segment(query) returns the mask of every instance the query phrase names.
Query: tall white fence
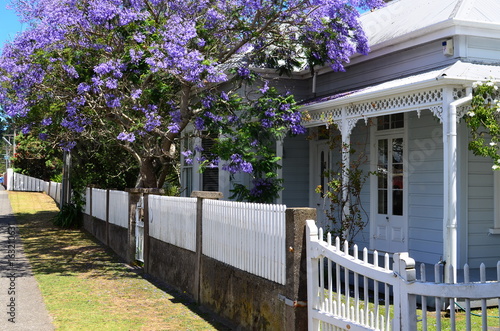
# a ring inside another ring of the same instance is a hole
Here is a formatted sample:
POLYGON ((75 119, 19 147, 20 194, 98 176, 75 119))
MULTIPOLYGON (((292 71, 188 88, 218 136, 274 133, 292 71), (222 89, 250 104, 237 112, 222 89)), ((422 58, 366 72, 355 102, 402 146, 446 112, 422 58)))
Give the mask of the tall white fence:
POLYGON ((106 190, 93 188, 92 191, 92 205, 91 216, 95 217, 102 220, 106 220, 107 197, 107 193, 106 190))
POLYGON ((61 183, 50 181, 44 181, 40 179, 25 175, 13 172, 12 168, 7 170, 7 181, 6 185, 8 190, 16 191, 39 192, 45 192, 51 197, 59 204, 61 195, 61 183))
MULTIPOLYGON (((358 255, 358 249, 355 245, 351 252, 347 241, 342 246, 337 238, 333 246, 329 235, 324 241, 322 230, 317 228, 313 220, 307 222, 307 273, 309 330, 452 330, 489 330, 488 313, 495 320, 496 330, 500 323, 498 308, 492 313, 487 310, 488 303, 493 299, 493 305, 500 306, 500 262, 497 266, 496 280, 486 282, 486 268, 481 266, 479 279, 473 282, 467 264, 464 268, 464 283, 442 283, 442 265, 434 266, 434 280, 430 281, 426 279, 427 271, 424 264, 420 268, 421 279, 416 279, 415 261, 409 257, 407 252, 394 254, 392 267, 388 255, 381 256, 375 251, 372 256, 364 248, 361 259, 358 255), (463 310, 462 314, 466 326, 457 326, 457 310, 463 310), (442 317, 440 311, 443 307, 448 309, 449 317, 442 317), (479 322, 472 323, 472 315, 479 315, 479 322), (476 303, 481 310, 474 312, 471 307, 476 303), (437 312, 429 313, 435 307, 437 312)), ((447 266, 447 272, 453 273, 453 266, 447 266)))
POLYGON ((149 228, 149 235, 157 239, 176 246, 192 251, 196 251, 196 198, 188 198, 172 197, 153 195, 148 196, 149 228))
POLYGON ((203 206, 203 253, 210 257, 251 273, 276 282, 280 284, 285 284, 286 278, 285 269, 286 265, 285 256, 285 216, 286 206, 211 200, 205 200, 203 206))
POLYGON ((122 191, 109 190, 109 222, 124 228, 128 228, 129 222, 129 193, 122 191))
POLYGON ((40 179, 17 173, 13 173, 14 179, 13 184, 14 182, 13 189, 15 191, 24 191, 39 192, 43 192, 46 186, 46 182, 40 179))

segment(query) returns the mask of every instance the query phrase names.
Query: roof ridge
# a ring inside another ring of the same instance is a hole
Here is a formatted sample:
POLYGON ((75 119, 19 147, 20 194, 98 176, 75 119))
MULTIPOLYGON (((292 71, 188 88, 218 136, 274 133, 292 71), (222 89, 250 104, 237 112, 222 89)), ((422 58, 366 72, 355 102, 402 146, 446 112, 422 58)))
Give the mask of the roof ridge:
POLYGON ((450 15, 449 19, 454 19, 454 18, 466 16, 470 9, 474 7, 475 0, 459 0, 456 5, 454 9, 450 15))

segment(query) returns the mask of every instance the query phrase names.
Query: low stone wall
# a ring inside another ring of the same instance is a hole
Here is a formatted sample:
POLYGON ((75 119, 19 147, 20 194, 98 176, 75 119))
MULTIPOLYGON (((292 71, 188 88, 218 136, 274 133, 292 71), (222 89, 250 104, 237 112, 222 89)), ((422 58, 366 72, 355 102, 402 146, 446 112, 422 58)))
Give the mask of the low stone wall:
POLYGON ((195 282, 194 278, 195 276, 194 267, 196 263, 196 253, 164 242, 149 236, 149 253, 146 258, 149 260, 147 273, 170 285, 182 293, 186 293, 194 297, 196 291, 194 287, 195 282))
POLYGON ((105 244, 107 244, 107 237, 106 222, 96 218, 89 215, 84 214, 84 229, 87 231, 100 241, 105 244))
POLYGON ((109 247, 118 255, 125 260, 129 257, 127 255, 128 249, 128 245, 129 240, 128 235, 128 229, 118 226, 114 224, 109 224, 109 236, 108 234, 109 242, 109 247))
POLYGON ((202 256, 202 272, 200 288, 200 303, 225 318, 238 323, 243 329, 260 330, 285 330, 284 321, 286 305, 279 299, 279 295, 283 295, 285 291, 285 286, 251 274, 205 256, 202 256))

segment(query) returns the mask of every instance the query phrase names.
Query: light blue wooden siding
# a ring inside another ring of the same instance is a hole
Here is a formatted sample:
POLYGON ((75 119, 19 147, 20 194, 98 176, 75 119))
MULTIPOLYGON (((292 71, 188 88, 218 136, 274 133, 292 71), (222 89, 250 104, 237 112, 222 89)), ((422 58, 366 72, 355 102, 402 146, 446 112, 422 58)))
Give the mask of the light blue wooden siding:
POLYGON ((405 50, 361 63, 349 66, 345 72, 333 72, 318 76, 317 81, 317 95, 320 96, 341 91, 345 91, 377 84, 382 82, 407 76, 425 71, 444 67, 453 63, 456 59, 443 55, 441 41, 436 41, 431 43, 405 50))
POLYGON ((419 262, 436 263, 442 258, 443 244, 443 155, 442 126, 429 110, 423 110, 419 119, 416 112, 409 112, 408 117, 408 196, 409 246, 410 256, 419 262))
MULTIPOLYGON (((487 38, 470 36, 467 39, 467 56, 470 61, 474 61, 482 63, 498 63, 500 56, 500 39, 487 38)), ((484 78, 487 79, 487 77, 484 78)))
POLYGON ((468 188, 467 192, 468 204, 468 211, 467 215, 468 219, 468 262, 471 267, 479 267, 480 263, 485 263, 489 267, 494 267, 500 258, 500 236, 496 235, 489 235, 488 230, 493 227, 494 217, 493 210, 494 206, 493 197, 493 180, 492 161, 486 158, 475 156, 470 152, 468 152, 468 188))
POLYGON ((282 172, 284 181, 284 189, 282 192, 282 202, 289 207, 309 207, 309 142, 306 138, 306 135, 300 135, 295 137, 289 137, 285 138, 283 148, 284 155, 282 172))

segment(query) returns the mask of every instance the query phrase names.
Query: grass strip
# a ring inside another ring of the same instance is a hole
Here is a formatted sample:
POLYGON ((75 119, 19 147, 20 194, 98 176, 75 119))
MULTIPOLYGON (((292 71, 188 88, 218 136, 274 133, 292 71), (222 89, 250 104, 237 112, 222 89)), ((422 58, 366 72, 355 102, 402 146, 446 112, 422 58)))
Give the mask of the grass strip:
POLYGON ((228 330, 225 326, 218 322, 210 315, 200 312, 196 304, 162 286, 150 282, 124 264, 111 252, 100 244, 88 234, 80 230, 68 230, 58 228, 52 225, 52 221, 58 210, 51 198, 41 193, 9 192, 9 197, 20 231, 25 253, 29 259, 47 307, 57 330, 228 330))

